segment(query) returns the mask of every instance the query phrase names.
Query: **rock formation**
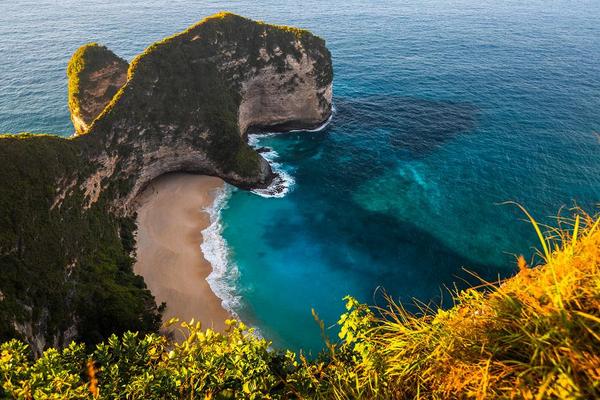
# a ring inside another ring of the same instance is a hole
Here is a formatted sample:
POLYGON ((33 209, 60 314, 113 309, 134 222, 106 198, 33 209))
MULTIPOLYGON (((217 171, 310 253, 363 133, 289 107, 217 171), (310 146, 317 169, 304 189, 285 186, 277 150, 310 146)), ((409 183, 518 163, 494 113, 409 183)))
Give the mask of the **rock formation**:
POLYGON ((109 103, 119 89, 125 84, 127 77, 128 63, 106 48, 95 43, 91 43, 81 47, 72 57, 67 68, 67 75, 69 79, 69 97, 68 102, 72 121, 77 134, 83 134, 95 119, 109 103))
POLYGON ((129 66, 107 49, 96 44, 86 45, 77 51, 69 64, 69 104, 77 135, 69 139, 46 135, 7 135, 0 137, 0 162, 7 167, 0 170, 0 339, 21 335, 38 351, 48 345, 60 346, 76 336, 91 343, 104 338, 110 333, 133 329, 141 331, 154 330, 160 319, 153 299, 140 277, 135 276, 131 269, 136 195, 151 181, 162 174, 180 171, 218 176, 242 188, 266 187, 274 177, 269 165, 246 141, 247 132, 256 129, 312 128, 322 123, 331 115, 332 77, 331 58, 323 40, 306 31, 256 22, 228 13, 221 13, 208 18, 182 32, 152 45, 133 60, 129 66))
POLYGON ((324 122, 331 114, 332 80, 331 58, 324 42, 307 31, 258 23, 229 13, 221 13, 204 20, 183 32, 153 45, 132 61, 126 83, 90 128, 88 134, 90 141, 101 140, 104 145, 93 157, 98 163, 100 174, 92 175, 86 184, 90 201, 94 202, 98 185, 105 186, 115 174, 131 183, 132 187, 118 193, 116 206, 130 212, 131 201, 148 182, 165 173, 176 171, 185 171, 218 176, 238 187, 266 187, 274 176, 267 162, 246 143, 245 136, 249 129, 314 127, 324 122))

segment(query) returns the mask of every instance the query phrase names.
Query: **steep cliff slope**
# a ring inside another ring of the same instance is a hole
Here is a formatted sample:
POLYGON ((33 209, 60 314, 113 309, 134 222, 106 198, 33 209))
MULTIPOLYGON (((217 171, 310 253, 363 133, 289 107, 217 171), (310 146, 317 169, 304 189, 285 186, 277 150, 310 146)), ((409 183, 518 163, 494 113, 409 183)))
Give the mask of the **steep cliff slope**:
MULTIPOLYGON (((274 177, 267 162, 245 143, 245 134, 252 128, 313 127, 323 123, 331 113, 331 99, 332 71, 330 54, 323 41, 306 31, 258 23, 229 13, 221 13, 206 19, 183 32, 152 45, 132 61, 128 74, 128 81, 90 128, 83 141, 90 142, 96 151, 92 156, 105 171, 120 181, 116 206, 128 212, 131 201, 148 182, 160 175, 174 171, 187 171, 219 176, 238 187, 266 187, 274 177), (103 146, 94 146, 99 140, 103 146)), ((97 183, 93 178, 88 183, 91 188, 97 183)))
POLYGON ((111 333, 132 329, 146 331, 155 329, 159 319, 157 308, 143 281, 131 272, 135 204, 135 197, 150 181, 165 173, 181 171, 218 176, 241 188, 266 187, 274 177, 268 163, 246 143, 247 130, 265 128, 312 127, 325 121, 331 113, 332 69, 330 55, 323 41, 306 31, 255 22, 229 13, 221 13, 204 20, 181 33, 154 44, 133 60, 127 71, 127 79, 122 85, 125 63, 104 47, 95 44, 87 45, 78 50, 69 64, 69 103, 78 135, 67 140, 53 136, 7 135, 0 137, 0 161, 9 167, 0 171, 0 338, 22 336, 38 351, 49 344, 60 345, 74 337, 94 343, 111 333))
POLYGON ((81 177, 91 173, 93 166, 88 163, 77 142, 51 135, 0 135, 0 218, 0 338, 20 337, 28 341, 36 353, 48 345, 61 346, 76 338, 91 343, 106 337, 110 332, 120 332, 137 327, 142 331, 154 331, 161 321, 153 297, 145 287, 143 280, 132 273, 133 260, 129 255, 133 249, 132 232, 134 225, 133 219, 117 217, 108 212, 107 201, 103 199, 88 209, 83 210, 84 192, 79 185, 81 177))

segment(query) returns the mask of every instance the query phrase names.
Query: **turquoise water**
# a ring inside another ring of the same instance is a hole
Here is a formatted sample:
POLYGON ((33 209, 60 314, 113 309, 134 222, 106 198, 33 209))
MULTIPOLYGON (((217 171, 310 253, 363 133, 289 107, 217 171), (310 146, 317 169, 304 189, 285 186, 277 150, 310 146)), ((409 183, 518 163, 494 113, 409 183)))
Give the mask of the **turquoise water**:
POLYGON ((290 177, 289 191, 283 198, 270 198, 231 189, 214 215, 215 223, 210 249, 212 257, 228 272, 210 282, 238 314, 280 345, 316 349, 320 347, 319 331, 309 312, 312 306, 330 327, 344 307, 341 298, 348 293, 368 302, 381 304, 383 288, 396 299, 450 304, 446 288, 470 279, 463 267, 489 279, 514 273, 513 253, 530 254, 536 238, 515 207, 498 204, 507 200, 518 201, 540 218, 555 215, 560 206, 578 204, 591 211, 600 199, 600 10, 599 1, 502 1, 485 4, 475 1, 379 1, 375 6, 352 0, 333 2, 199 2, 185 1, 111 4, 44 1, 3 3, 0 22, 0 131, 70 132, 64 70, 70 54, 83 42, 100 41, 128 60, 153 41, 181 29, 208 14, 223 9, 271 22, 303 26, 325 38, 333 54, 335 74, 334 91, 336 113, 328 127, 318 132, 296 132, 257 139, 258 145, 270 147, 278 156, 274 159, 290 177))

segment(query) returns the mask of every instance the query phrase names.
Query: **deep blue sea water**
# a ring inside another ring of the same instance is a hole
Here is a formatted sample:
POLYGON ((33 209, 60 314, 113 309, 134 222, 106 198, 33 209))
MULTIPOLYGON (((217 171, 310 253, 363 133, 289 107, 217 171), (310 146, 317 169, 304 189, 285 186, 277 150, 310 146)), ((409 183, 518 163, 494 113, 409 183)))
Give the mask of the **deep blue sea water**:
POLYGON ((305 27, 326 39, 333 56, 335 114, 329 126, 318 132, 298 132, 253 139, 260 145, 270 147, 278 155, 274 159, 294 182, 283 198, 269 198, 228 188, 213 215, 215 222, 208 250, 219 269, 210 282, 237 313, 278 345, 316 349, 320 347, 319 331, 309 311, 313 307, 330 327, 343 309, 342 297, 349 293, 364 301, 381 304, 382 287, 396 299, 450 304, 446 288, 470 279, 463 267, 490 279, 514 273, 514 253, 531 255, 537 239, 514 206, 498 205, 505 200, 519 201, 541 220, 556 214, 560 206, 577 204, 593 212, 600 199, 600 1, 566 1, 382 0, 371 4, 361 1, 150 1, 13 1, 0 4, 0 132, 50 132, 69 135, 72 131, 67 108, 65 67, 70 56, 84 42, 99 41, 129 60, 154 41, 178 31, 206 15, 225 9, 260 20, 305 27))

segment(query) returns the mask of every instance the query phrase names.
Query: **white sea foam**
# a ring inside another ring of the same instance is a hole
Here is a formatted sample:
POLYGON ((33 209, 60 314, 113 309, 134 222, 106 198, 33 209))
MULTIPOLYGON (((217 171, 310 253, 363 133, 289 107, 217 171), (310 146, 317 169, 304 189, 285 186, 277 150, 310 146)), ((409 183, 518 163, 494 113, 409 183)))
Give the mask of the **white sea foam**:
MULTIPOLYGON (((211 219, 208 227, 202 231, 203 239, 201 249, 205 258, 212 265, 212 271, 206 279, 215 295, 221 299, 223 307, 235 318, 239 318, 235 310, 242 307, 242 299, 235 288, 239 277, 239 271, 236 264, 231 259, 228 245, 222 234, 223 228, 221 214, 226 207, 232 192, 236 189, 226 183, 223 188, 219 189, 212 205, 205 209, 211 219)), ((275 150, 269 149, 261 154, 270 164, 277 176, 268 188, 262 189, 256 189, 252 192, 263 197, 271 197, 280 198, 285 196, 292 188, 295 182, 293 176, 282 167, 276 160, 279 156, 275 150)), ((278 134, 276 131, 271 133, 251 134, 248 138, 249 145, 255 148, 260 148, 261 139, 278 134)), ((334 112, 324 124, 315 129, 300 131, 317 132, 323 130, 330 123, 334 112)), ((261 337, 260 330, 255 326, 255 335, 261 337)))
POLYGON ((332 111, 328 119, 320 126, 316 128, 312 129, 304 129, 292 130, 289 132, 317 132, 321 131, 327 127, 331 122, 334 114, 335 114, 336 110, 335 106, 332 105, 332 111))
POLYGON ((234 188, 226 184, 223 188, 219 190, 212 205, 204 210, 209 214, 210 220, 210 225, 202 231, 203 241, 201 245, 201 249, 205 258, 212 266, 212 271, 206 279, 215 295, 221 299, 223 307, 236 318, 238 317, 234 309, 240 308, 241 300, 240 296, 236 292, 235 284, 239 275, 239 271, 236 265, 231 261, 227 244, 222 235, 223 228, 221 220, 221 212, 227 205, 228 200, 234 188))
MULTIPOLYGON (((281 198, 291 191, 295 182, 293 176, 283 168, 281 164, 275 161, 279 156, 277 152, 270 148, 261 154, 269 163, 276 176, 268 187, 263 189, 253 189, 252 192, 262 197, 273 198, 281 198)), ((267 134, 258 134, 249 136, 249 144, 255 148, 259 147, 260 139, 265 137, 274 135, 272 132, 267 134)))
MULTIPOLYGON (((253 189, 252 192, 262 197, 271 198, 282 198, 293 189, 295 181, 291 173, 285 170, 281 164, 276 161, 279 156, 277 152, 267 147, 268 151, 263 152, 262 155, 269 163, 276 176, 268 187, 263 189, 253 189)), ((260 143, 261 139, 279 134, 281 132, 268 132, 270 133, 251 134, 248 138, 248 144, 255 149, 260 148, 260 143)), ((336 110, 332 106, 332 112, 328 119, 320 126, 314 129, 309 129, 293 130, 288 132, 319 132, 326 128, 330 123, 336 110)))

